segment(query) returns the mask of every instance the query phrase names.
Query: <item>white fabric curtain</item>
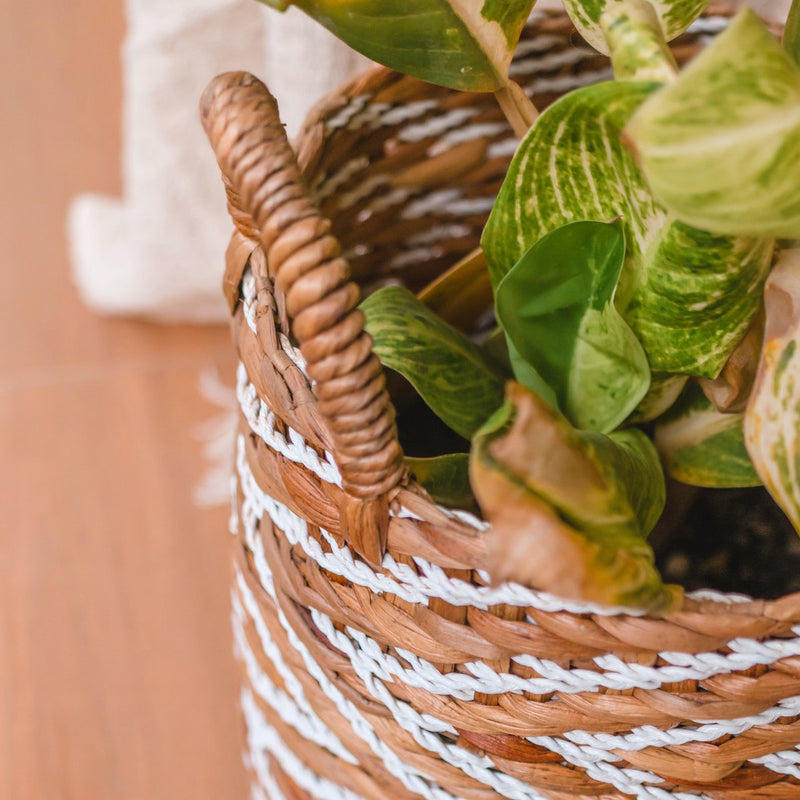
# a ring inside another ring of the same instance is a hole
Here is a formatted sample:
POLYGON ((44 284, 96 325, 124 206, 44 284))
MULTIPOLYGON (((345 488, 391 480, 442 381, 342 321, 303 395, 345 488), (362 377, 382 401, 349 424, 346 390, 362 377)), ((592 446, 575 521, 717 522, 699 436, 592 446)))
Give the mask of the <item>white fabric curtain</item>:
POLYGON ((282 14, 252 0, 126 0, 127 34, 122 54, 124 79, 123 160, 123 197, 84 194, 74 199, 68 219, 73 276, 86 303, 99 313, 149 316, 167 321, 222 322, 226 316, 220 289, 224 253, 230 230, 218 169, 199 122, 198 101, 207 82, 222 70, 245 69, 264 79, 279 102, 282 117, 291 136, 297 129, 311 105, 368 63, 294 8, 282 14))

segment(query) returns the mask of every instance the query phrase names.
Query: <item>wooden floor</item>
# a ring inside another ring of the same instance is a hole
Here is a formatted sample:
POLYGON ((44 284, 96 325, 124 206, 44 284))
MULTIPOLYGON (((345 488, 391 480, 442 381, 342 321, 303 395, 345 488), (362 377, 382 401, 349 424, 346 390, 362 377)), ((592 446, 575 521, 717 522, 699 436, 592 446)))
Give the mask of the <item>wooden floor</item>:
POLYGON ((202 511, 193 506, 191 493, 203 470, 197 427, 216 412, 197 393, 200 372, 214 366, 232 380, 233 360, 226 330, 154 326, 141 322, 99 319, 83 308, 69 280, 64 219, 69 198, 86 190, 120 194, 121 79, 118 54, 123 34, 123 0, 79 0, 31 4, 0 0, 0 70, 5 82, 0 100, 0 461, 0 798, 7 800, 234 800, 247 796, 228 612, 228 539, 225 510, 202 511))

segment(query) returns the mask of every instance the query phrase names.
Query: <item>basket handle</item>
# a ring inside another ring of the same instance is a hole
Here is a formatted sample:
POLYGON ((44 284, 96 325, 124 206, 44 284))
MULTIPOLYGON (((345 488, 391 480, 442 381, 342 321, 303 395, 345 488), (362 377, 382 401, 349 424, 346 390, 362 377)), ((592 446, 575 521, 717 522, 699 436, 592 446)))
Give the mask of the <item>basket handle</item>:
POLYGON ((360 295, 330 224, 306 193, 297 162, 279 118, 277 103, 263 83, 246 72, 230 72, 216 77, 204 91, 200 107, 202 122, 215 153, 227 191, 229 210, 238 228, 260 242, 278 286, 286 298, 286 308, 315 388, 319 409, 330 430, 335 458, 342 476, 341 531, 353 548, 369 561, 379 565, 385 549, 389 515, 388 493, 405 477, 403 454, 398 442, 394 410, 389 397, 381 364, 372 351, 372 339, 364 329, 364 315, 357 307, 360 295))

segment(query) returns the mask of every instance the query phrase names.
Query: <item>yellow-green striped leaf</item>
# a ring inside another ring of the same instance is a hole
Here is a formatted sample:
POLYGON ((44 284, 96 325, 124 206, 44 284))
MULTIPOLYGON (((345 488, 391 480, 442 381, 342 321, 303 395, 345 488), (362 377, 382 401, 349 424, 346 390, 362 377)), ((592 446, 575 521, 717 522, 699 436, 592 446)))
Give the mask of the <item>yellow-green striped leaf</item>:
MULTIPOLYGON (((624 16, 631 8, 635 14, 637 3, 632 3, 627 0, 564 0, 564 6, 572 21, 585 40, 602 53, 609 54, 609 48, 604 35, 601 23, 604 13, 607 17, 618 18, 624 16)), ((708 0, 652 0, 651 6, 661 26, 665 40, 669 41, 685 31, 700 14, 707 4, 708 0)))
POLYGON ((506 84, 509 64, 523 27, 535 0, 263 0, 281 11, 293 4, 312 17, 357 51, 378 62, 401 72, 450 88, 473 91, 495 91, 506 84))
POLYGON ((753 466, 744 444, 743 413, 720 413, 705 395, 700 386, 693 382, 687 388, 674 406, 656 423, 654 441, 668 474, 676 480, 696 486, 722 488, 757 486, 762 484, 753 466))
POLYGON ((374 342, 374 351, 384 365, 402 374, 414 387, 426 403, 443 422, 468 440, 482 424, 502 403, 504 377, 497 365, 493 364, 480 348, 465 335, 442 320, 422 303, 413 293, 401 287, 391 286, 378 291, 363 301, 361 307, 366 317, 366 328, 374 342))
POLYGON ((800 533, 800 371, 800 252, 796 249, 782 253, 767 282, 764 295, 766 320, 765 338, 756 380, 745 414, 745 442, 752 461, 766 488, 800 533))
POLYGON ((800 238, 800 69, 751 10, 742 9, 728 28, 707 47, 674 82, 651 96, 631 119, 624 133, 638 154, 651 189, 665 207, 688 224, 722 234, 800 238))
POLYGON ((566 223, 578 220, 610 221, 619 217, 626 235, 626 257, 615 299, 616 307, 642 343, 653 371, 715 377, 744 333, 756 309, 774 245, 771 239, 716 236, 678 222, 653 198, 630 152, 623 145, 619 136, 630 116, 660 85, 633 81, 613 81, 575 90, 545 110, 518 148, 483 234, 482 242, 494 286, 537 240, 566 223))
POLYGON ((485 518, 491 523, 492 576, 497 579, 517 580, 564 596, 603 603, 659 609, 673 602, 674 593, 663 585, 644 537, 655 523, 664 505, 664 479, 655 449, 645 435, 634 429, 608 436, 577 431, 533 393, 517 383, 508 384, 506 402, 475 437, 470 457, 470 474, 474 492, 485 518))

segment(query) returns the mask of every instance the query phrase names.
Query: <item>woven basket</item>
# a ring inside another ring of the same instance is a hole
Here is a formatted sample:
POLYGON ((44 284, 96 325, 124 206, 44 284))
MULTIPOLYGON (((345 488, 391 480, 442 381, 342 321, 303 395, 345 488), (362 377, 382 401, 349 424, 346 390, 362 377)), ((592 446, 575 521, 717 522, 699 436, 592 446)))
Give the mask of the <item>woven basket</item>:
MULTIPOLYGON (((242 73, 219 76, 203 96, 202 117, 220 164, 236 229, 228 251, 225 287, 240 364, 238 382, 241 422, 237 448, 235 529, 238 534, 233 629, 246 676, 242 698, 256 783, 253 796, 275 800, 570 798, 711 798, 721 800, 800 798, 800 596, 769 602, 705 592, 686 597, 681 610, 659 619, 572 603, 514 584, 490 585, 485 570, 489 530, 472 515, 439 508, 406 476, 383 376, 355 306, 359 294, 347 275, 368 289, 393 280, 417 289, 477 246, 481 230, 516 144, 491 96, 455 93, 376 68, 315 108, 293 155, 271 98, 261 83, 242 73)), ((610 76, 607 60, 580 45, 565 17, 555 14, 536 14, 519 48, 513 72, 542 108, 566 90, 610 76)), ((674 46, 680 61, 725 24, 725 14, 713 10, 674 46)))

